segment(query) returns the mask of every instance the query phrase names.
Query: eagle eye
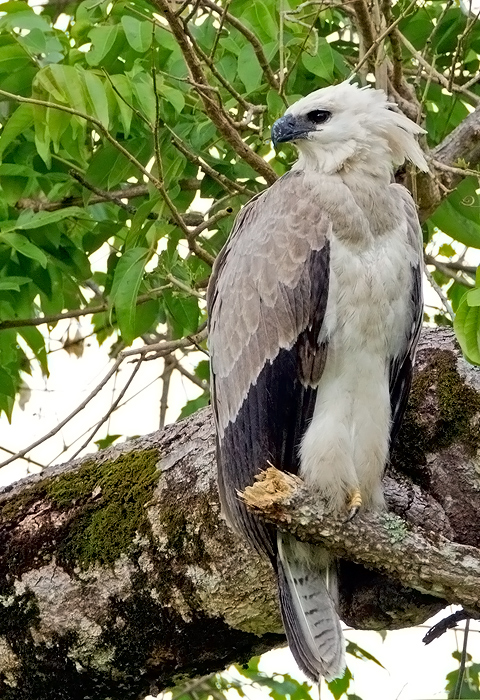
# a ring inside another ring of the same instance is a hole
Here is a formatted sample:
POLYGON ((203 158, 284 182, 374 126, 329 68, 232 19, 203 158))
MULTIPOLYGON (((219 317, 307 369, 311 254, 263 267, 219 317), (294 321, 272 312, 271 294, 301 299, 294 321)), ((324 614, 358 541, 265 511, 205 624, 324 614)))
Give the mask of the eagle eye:
POLYGON ((309 121, 313 122, 315 124, 321 124, 326 122, 331 116, 331 112, 324 110, 313 110, 306 114, 309 121))

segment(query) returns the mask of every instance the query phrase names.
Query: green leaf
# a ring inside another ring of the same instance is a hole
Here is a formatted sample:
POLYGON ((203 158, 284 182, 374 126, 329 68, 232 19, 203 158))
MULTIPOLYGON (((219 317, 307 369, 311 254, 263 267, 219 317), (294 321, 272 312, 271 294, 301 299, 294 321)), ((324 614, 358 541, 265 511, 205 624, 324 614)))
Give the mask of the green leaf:
POLYGON ((111 294, 112 303, 115 307, 117 321, 124 341, 128 345, 134 340, 135 336, 136 301, 145 266, 150 254, 150 249, 140 247, 131 249, 124 253, 116 265, 111 294))
POLYGON ((32 126, 34 122, 32 105, 26 104, 21 104, 13 113, 6 122, 3 127, 0 137, 0 159, 1 159, 6 148, 20 135, 32 126))
POLYGON ((107 435, 103 438, 102 438, 94 442, 100 451, 109 447, 117 440, 123 435, 119 434, 110 434, 112 435, 107 435))
POLYGON ((198 329, 199 310, 197 297, 191 296, 187 296, 183 293, 169 290, 165 290, 163 298, 175 339, 194 332, 198 329))
POLYGON ((44 226, 49 226, 66 218, 73 217, 85 220, 91 220, 90 216, 86 210, 76 206, 75 206, 51 212, 42 211, 34 214, 28 221, 22 222, 21 221, 17 222, 16 229, 27 230, 35 229, 44 226))
POLYGON ((94 26, 88 35, 91 40, 92 44, 90 51, 86 55, 86 59, 90 66, 95 66, 102 62, 105 57, 113 47, 119 35, 120 29, 119 25, 111 24, 112 25, 100 26, 94 26))
POLYGON ((184 406, 181 411, 176 420, 181 420, 192 414, 201 408, 205 407, 209 405, 210 398, 210 394, 207 390, 198 397, 194 399, 189 400, 184 406))
POLYGON ((167 85, 162 84, 159 89, 160 94, 172 105, 179 115, 185 107, 185 99, 183 93, 178 90, 167 85))
POLYGON ((328 687, 333 696, 334 696, 335 700, 339 700, 340 697, 345 694, 349 687, 352 674, 347 666, 343 677, 336 679, 332 681, 328 682, 328 687))
POLYGON ((36 358, 40 365, 43 375, 48 377, 49 375, 48 365, 45 344, 45 340, 41 332, 35 327, 24 327, 18 329, 18 334, 22 336, 34 353, 36 358))
POLYGON ((119 111, 120 120, 123 126, 124 134, 125 138, 128 138, 130 131, 130 127, 132 120, 133 112, 130 106, 132 103, 133 96, 132 87, 129 78, 121 74, 110 76, 110 80, 118 93, 114 92, 119 111))
POLYGON ((48 260, 45 254, 42 250, 32 243, 24 236, 13 232, 11 233, 0 234, 0 242, 5 242, 18 252, 25 256, 38 262, 42 267, 46 268, 48 260))
POLYGON ((460 213, 449 200, 445 200, 430 218, 430 221, 439 229, 456 240, 468 246, 476 248, 480 248, 480 224, 473 221, 460 213))
POLYGON ((374 656, 367 651, 362 648, 357 644, 349 640, 346 646, 346 652, 359 659, 372 661, 382 668, 384 667, 374 656))
POLYGON ((317 54, 313 56, 305 52, 302 55, 302 62, 306 69, 315 75, 330 83, 334 78, 334 60, 333 51, 329 43, 323 38, 319 39, 317 54))
POLYGON ((9 277, 0 278, 0 291, 11 290, 16 291, 20 291, 20 286, 28 283, 31 281, 30 278, 18 276, 11 276, 9 277))
POLYGON ((14 404, 15 394, 16 392, 14 383, 11 376, 4 369, 0 368, 0 411, 3 410, 7 416, 10 423, 14 404))
POLYGON ((89 113, 96 117, 107 129, 109 125, 109 112, 108 101, 104 84, 100 78, 91 71, 85 71, 81 73, 85 83, 90 105, 89 113))
POLYGON ((150 48, 152 40, 152 26, 150 22, 146 21, 141 21, 138 19, 128 15, 123 15, 121 19, 121 23, 124 29, 126 38, 132 48, 139 53, 145 53, 150 48))
POLYGON ((473 364, 480 364, 480 306, 470 306, 468 303, 468 296, 471 292, 467 292, 462 298, 457 310, 454 321, 454 330, 459 343, 467 360, 473 364))
POLYGON ((263 73, 251 43, 247 43, 241 50, 238 59, 238 76, 243 83, 247 93, 254 92, 261 84, 263 73))
POLYGON ((468 306, 472 307, 476 306, 480 306, 480 288, 475 288, 468 292, 467 291, 466 298, 468 306))
POLYGON ((456 252, 453 247, 449 244, 442 244, 439 249, 439 254, 445 257, 451 258, 452 257, 456 254, 456 252))

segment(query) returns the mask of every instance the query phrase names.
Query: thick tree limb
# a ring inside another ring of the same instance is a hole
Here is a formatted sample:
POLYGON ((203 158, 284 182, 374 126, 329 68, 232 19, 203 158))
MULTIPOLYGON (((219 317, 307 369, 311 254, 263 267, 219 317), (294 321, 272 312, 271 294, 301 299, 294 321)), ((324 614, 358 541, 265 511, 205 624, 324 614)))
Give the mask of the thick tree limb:
POLYGON ((403 584, 468 608, 476 615, 480 615, 480 550, 474 547, 457 544, 435 532, 413 527, 406 527, 404 520, 390 513, 362 512, 351 521, 345 523, 345 514, 333 516, 310 490, 300 478, 271 467, 259 476, 255 484, 246 488, 242 496, 247 506, 281 529, 295 535, 298 539, 328 547, 336 556, 383 572, 397 579, 403 584))
MULTIPOLYGON (((52 700, 60 686, 66 697, 134 700, 169 685, 181 676, 204 674, 283 642, 271 568, 229 531, 219 513, 214 466, 214 438, 210 410, 204 409, 188 420, 151 435, 76 462, 54 467, 0 492, 0 693, 12 700, 52 700)), ((475 572, 476 550, 480 547, 478 473, 478 424, 480 417, 480 372, 463 361, 449 330, 427 330, 421 341, 409 411, 384 484, 389 509, 407 523, 389 530, 366 513, 348 527, 352 557, 400 576, 402 583, 347 560, 341 564, 341 615, 346 623, 360 628, 391 629, 421 623, 452 599, 476 606, 474 586, 466 583, 475 572), (405 570, 397 552, 414 532, 418 575, 428 589, 446 600, 413 591, 404 584, 417 585, 414 573, 405 570), (471 552, 472 558, 459 560, 465 576, 448 576, 438 543, 449 553, 471 552), (384 538, 383 551, 365 553, 364 536, 375 527, 384 538), (433 550, 440 571, 435 579, 427 558, 421 569, 423 539, 433 550), (388 550, 391 555, 389 566, 384 563, 388 550)), ((323 532, 335 543, 335 530, 323 532)))

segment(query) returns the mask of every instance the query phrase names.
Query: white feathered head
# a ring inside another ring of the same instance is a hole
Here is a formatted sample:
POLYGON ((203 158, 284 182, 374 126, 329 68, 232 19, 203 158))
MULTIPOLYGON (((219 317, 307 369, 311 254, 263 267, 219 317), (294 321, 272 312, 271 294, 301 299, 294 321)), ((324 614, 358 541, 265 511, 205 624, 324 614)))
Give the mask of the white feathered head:
POLYGON ((428 165, 415 137, 425 131, 399 111, 396 105, 389 101, 384 91, 367 87, 361 88, 347 81, 340 84, 317 90, 302 98, 288 108, 284 116, 275 122, 272 129, 272 140, 274 144, 289 141, 295 143, 301 154, 311 161, 316 158, 323 169, 337 169, 372 160, 371 156, 382 159, 390 171, 407 159, 423 171, 428 171, 428 165))

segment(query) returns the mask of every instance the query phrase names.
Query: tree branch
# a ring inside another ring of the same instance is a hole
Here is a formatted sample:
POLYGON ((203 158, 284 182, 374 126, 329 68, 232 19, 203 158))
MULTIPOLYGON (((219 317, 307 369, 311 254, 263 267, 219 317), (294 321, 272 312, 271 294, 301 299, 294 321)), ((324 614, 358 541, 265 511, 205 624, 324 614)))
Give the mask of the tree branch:
MULTIPOLYGON (((136 699, 172 684, 179 675, 203 675, 283 642, 271 567, 229 530, 219 512, 215 472, 215 441, 210 409, 204 409, 193 416, 160 432, 43 472, 0 492, 0 689, 12 700, 26 700, 28 688, 35 687, 36 697, 50 698, 45 686, 65 687, 96 700, 121 696, 136 699)), ((471 525, 480 519, 475 453, 478 447, 478 421, 480 417, 480 370, 465 363, 449 330, 428 328, 421 337, 409 409, 383 485, 390 515, 361 514, 349 525, 312 524, 313 502, 299 508, 305 520, 292 520, 299 534, 311 537, 320 527, 322 540, 340 554, 374 567, 375 571, 342 559, 340 565, 341 617, 348 625, 370 629, 393 629, 421 623, 451 601, 462 602, 477 611, 480 532, 471 525), (431 591, 435 596, 418 593, 408 585, 431 591)))
POLYGON ((243 141, 239 133, 230 122, 229 118, 210 95, 208 82, 204 74, 199 61, 187 39, 182 23, 170 7, 169 0, 155 0, 155 4, 164 16, 182 52, 192 78, 197 84, 197 91, 203 102, 206 113, 216 127, 229 144, 233 147, 237 154, 255 170, 264 177, 268 184, 272 184, 278 178, 269 164, 243 141))
POLYGON ((444 599, 467 608, 475 614, 480 615, 480 550, 474 547, 456 544, 434 532, 429 532, 411 526, 407 527, 402 519, 390 513, 362 512, 349 522, 345 522, 346 513, 332 516, 300 478, 270 467, 258 477, 258 481, 252 486, 246 488, 242 496, 248 507, 274 525, 303 541, 326 546, 337 556, 385 573, 398 579, 402 584, 444 599))

